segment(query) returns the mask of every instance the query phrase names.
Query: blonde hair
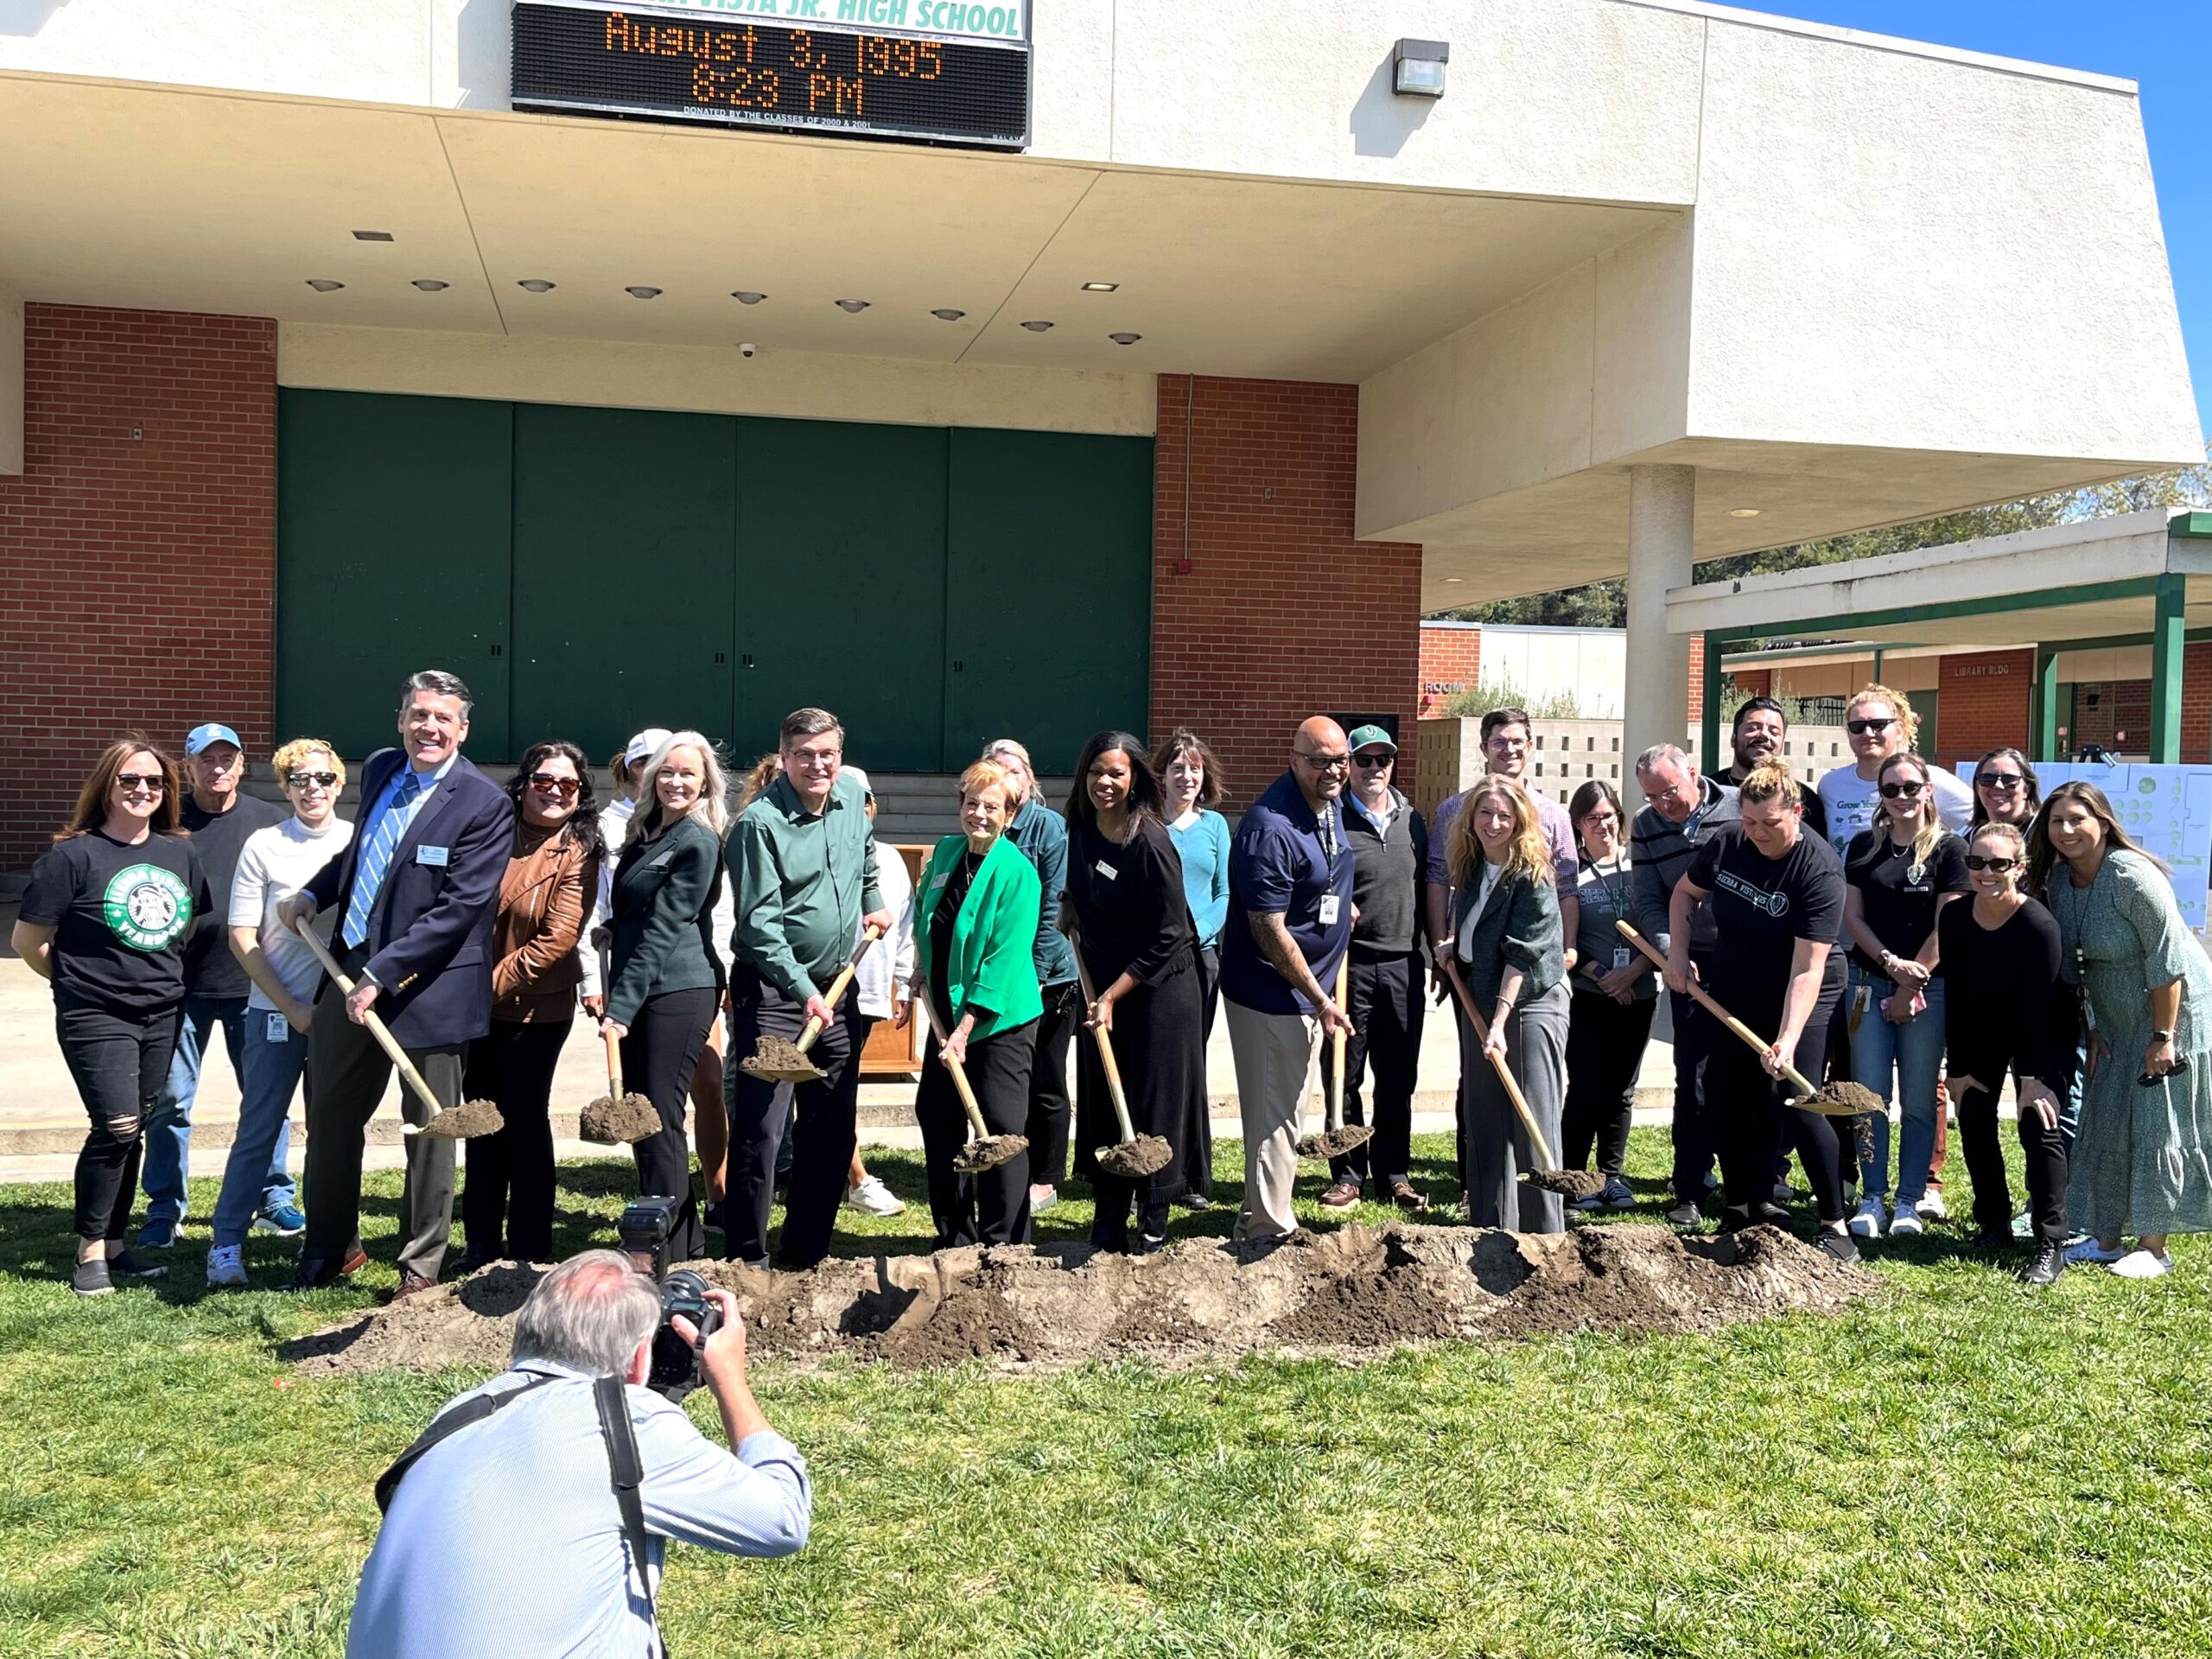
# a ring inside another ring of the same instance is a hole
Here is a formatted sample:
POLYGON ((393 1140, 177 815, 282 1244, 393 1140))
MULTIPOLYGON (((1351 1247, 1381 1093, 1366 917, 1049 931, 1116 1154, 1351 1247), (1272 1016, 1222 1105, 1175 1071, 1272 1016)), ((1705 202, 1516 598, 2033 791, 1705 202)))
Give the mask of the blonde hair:
POLYGON ((1803 790, 1795 779, 1787 760, 1771 755, 1755 766, 1737 787, 1739 804, 1758 804, 1777 800, 1787 809, 1802 811, 1803 790))
MULTIPOLYGON (((1937 845, 1947 833, 1939 809, 1932 769, 1925 759, 1908 748, 1885 758, 1878 768, 1876 781, 1878 789, 1893 768, 1909 765, 1919 772, 1923 785, 1917 801, 1918 823, 1911 842, 1912 855, 1907 874, 1912 880, 1918 880, 1937 845)), ((1895 842, 1895 817, 1882 808, 1883 827, 1889 839, 1895 842)))
POLYGON ((641 841, 661 829, 664 810, 656 792, 658 774, 677 748, 690 747, 701 756, 703 777, 700 798, 688 815, 705 821, 719 841, 725 836, 728 826, 728 779, 721 757, 712 742, 697 731, 686 730, 671 733, 646 760, 639 776, 639 809, 631 818, 624 846, 641 841))
POLYGON ((1972 829, 1967 837, 1967 846, 1971 846, 1985 836, 1992 836, 2010 842, 2016 855, 2024 861, 2026 850, 2026 836, 2018 824, 2000 820, 1988 820, 1972 829))
POLYGON ((333 744, 320 738, 302 737, 294 739, 277 749, 271 758, 272 768, 279 783, 284 783, 291 771, 315 753, 324 753, 331 758, 331 769, 338 778, 338 788, 343 789, 346 779, 346 769, 333 744))
POLYGON ((1853 694, 1846 704, 1845 715, 1847 722, 1853 710, 1864 702, 1878 702, 1885 703, 1891 708, 1902 729, 1902 749, 1910 750, 1915 747, 1920 721, 1909 698, 1903 694, 1878 683, 1870 682, 1853 694))
POLYGON ((1447 848, 1447 862, 1453 886, 1466 887, 1486 857, 1474 826, 1475 810, 1484 799, 1494 797, 1509 801, 1514 815, 1514 827, 1500 874, 1501 880, 1522 874, 1533 880, 1552 883, 1556 876, 1534 799, 1524 787, 1511 779, 1493 776, 1476 784, 1465 796, 1462 808, 1453 823, 1447 848))
POLYGON ((972 762, 962 773, 959 781, 959 793, 963 801, 986 788, 995 786, 999 788, 1009 813, 1020 804, 1010 772, 995 760, 986 758, 972 762))

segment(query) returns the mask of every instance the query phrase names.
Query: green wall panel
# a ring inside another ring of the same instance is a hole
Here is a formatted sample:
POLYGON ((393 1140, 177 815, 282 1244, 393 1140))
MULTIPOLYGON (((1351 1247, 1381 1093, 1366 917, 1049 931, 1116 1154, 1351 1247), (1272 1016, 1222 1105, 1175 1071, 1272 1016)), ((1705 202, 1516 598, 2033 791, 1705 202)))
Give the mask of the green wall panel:
POLYGON ((509 759, 510 405, 499 403, 285 389, 279 399, 276 675, 277 734, 325 736, 354 759, 394 741, 398 687, 408 673, 435 666, 462 676, 476 699, 467 751, 483 760, 509 759))
POLYGON ((1153 446, 1148 439, 954 428, 951 431, 945 643, 944 766, 962 766, 995 736, 1013 735, 1027 744, 1040 772, 1065 772, 1095 731, 1118 725, 1145 735, 1148 707, 1153 446))
POLYGON ((736 499, 733 420, 727 416, 522 404, 514 412, 514 687, 517 749, 543 737, 569 737, 601 761, 645 725, 696 728, 727 743, 730 728, 736 499))
POLYGON ((884 771, 936 771, 943 768, 947 432, 942 429, 747 418, 738 421, 736 457, 739 509, 734 734, 741 763, 774 746, 782 716, 800 706, 828 707, 847 728, 847 754, 857 765, 884 771))

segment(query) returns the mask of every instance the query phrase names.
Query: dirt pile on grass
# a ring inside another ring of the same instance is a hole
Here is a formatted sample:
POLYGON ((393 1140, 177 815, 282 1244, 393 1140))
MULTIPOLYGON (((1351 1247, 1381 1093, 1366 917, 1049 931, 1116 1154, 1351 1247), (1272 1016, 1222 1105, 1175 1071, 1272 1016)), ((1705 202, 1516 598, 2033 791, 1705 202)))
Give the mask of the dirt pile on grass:
MULTIPOLYGON (((807 1274, 766 1272, 718 1262, 691 1264, 739 1294, 753 1357, 804 1367, 840 1356, 918 1370, 973 1359, 1056 1368, 1091 1359, 1141 1357, 1175 1366, 1255 1350, 1369 1357, 1412 1342, 1516 1338, 1589 1329, 1630 1334, 1696 1333, 1792 1312, 1834 1313, 1877 1282, 1778 1230, 1761 1227, 1728 1239, 1688 1238, 1651 1226, 1592 1226, 1548 1237, 1457 1227, 1357 1226, 1268 1246, 1190 1239, 1148 1258, 1094 1253, 1084 1247, 974 1247, 921 1255, 830 1262, 807 1274)), ((284 1356, 318 1373, 505 1364, 513 1318, 537 1270, 503 1264, 285 1347, 284 1356)))

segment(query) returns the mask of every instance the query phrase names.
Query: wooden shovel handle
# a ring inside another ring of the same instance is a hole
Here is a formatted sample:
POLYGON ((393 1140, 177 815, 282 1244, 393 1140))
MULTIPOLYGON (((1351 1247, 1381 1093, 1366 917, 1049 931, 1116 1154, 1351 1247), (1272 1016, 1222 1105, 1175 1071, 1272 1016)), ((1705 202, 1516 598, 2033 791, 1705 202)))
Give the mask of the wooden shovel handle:
POLYGON ((618 1101, 624 1093, 622 1067, 620 1052, 620 1039, 610 1023, 601 1020, 601 1033, 605 1051, 608 1084, 608 1097, 618 1101))
MULTIPOLYGON (((362 1020, 418 1100, 434 1117, 444 1109, 431 1089, 372 1008, 363 1011, 362 1020)), ((350 997, 356 987, 345 974, 321 941, 313 934, 311 924, 294 929, 345 996, 350 997)))
POLYGON ((946 1034, 925 987, 925 995, 919 998, 928 1020, 929 1027, 939 1045, 938 1058, 950 1073, 961 1102, 978 1139, 988 1139, 990 1134, 965 1072, 963 1062, 944 1052, 946 1034))
MULTIPOLYGON (((1327 1128, 1333 1131, 1344 1128, 1344 1096, 1346 1081, 1348 1033, 1341 1025, 1332 1034, 1332 1065, 1327 1108, 1327 1128)), ((1348 1013, 1348 982, 1349 952, 1340 960, 1334 988, 1333 1001, 1339 1013, 1348 1013)))
MULTIPOLYGON (((1754 1050, 1764 1055, 1772 1046, 1733 1016, 1693 979, 1688 982, 1689 995, 1700 1006, 1754 1050)), ((1625 919, 1617 918, 1616 928, 1663 972, 1667 959, 1625 919)), ((1804 1096, 1811 1096, 1819 1091, 1785 1059, 1782 1064, 1783 1075, 1804 1096)))
MULTIPOLYGON (((841 969, 822 996, 824 1003, 834 1012, 853 979, 859 962, 881 935, 880 929, 871 925, 866 928, 850 958, 841 969)), ((797 1050, 804 1054, 818 1038, 826 1026, 818 1016, 807 1020, 796 1044, 797 1050)))
POLYGON ((1445 960, 1445 971, 1478 1039, 1521 1118, 1541 1169, 1552 1169, 1559 1166, 1505 1058, 1487 1049, 1487 1027, 1458 969, 1456 960, 1447 956, 1445 960))
MULTIPOLYGON (((1136 1139, 1132 1118, 1129 1114, 1109 1032, 1103 1027, 1092 1024, 1090 1028, 1096 1044, 1111 1100, 1124 1144, 1136 1139)), ((1071 936, 1075 951, 1079 984, 1087 1013, 1096 998, 1082 957, 1080 943, 1071 936)))

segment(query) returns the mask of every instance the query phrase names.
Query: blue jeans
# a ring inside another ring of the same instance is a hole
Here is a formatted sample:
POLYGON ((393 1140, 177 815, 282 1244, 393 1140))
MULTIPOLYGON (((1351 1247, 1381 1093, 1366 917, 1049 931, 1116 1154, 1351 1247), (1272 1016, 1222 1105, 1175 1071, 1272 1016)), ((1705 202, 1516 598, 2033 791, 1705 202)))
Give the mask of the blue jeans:
POLYGON ((283 1018, 256 1007, 249 1011, 245 1022, 241 1109, 213 1217, 213 1243, 218 1246, 243 1244, 256 1215, 293 1201, 293 1185, 284 1168, 289 1137, 289 1107, 308 1059, 308 1034, 286 1027, 283 1041, 272 1041, 268 1033, 270 1020, 283 1018))
MULTIPOLYGON (((1897 1200, 1899 1206, 1916 1205, 1925 1194, 1936 1135, 1937 1089, 1945 1048, 1942 980, 1932 980, 1925 989, 1926 1009, 1902 1026, 1884 1018, 1878 1005, 1897 989, 1889 979, 1866 973, 1854 963, 1851 969, 1846 1007, 1857 1025, 1849 1036, 1853 1078, 1900 1108, 1901 1126, 1897 1200), (1863 1014, 1856 1010, 1860 987, 1867 989, 1869 1000, 1863 1014)), ((1887 1198, 1890 1123, 1886 1111, 1869 1115, 1874 1143, 1872 1160, 1861 1160, 1863 1190, 1867 1198, 1887 1198)))
POLYGON ((242 1040, 246 1020, 246 998, 205 998, 188 995, 182 1002, 178 1039, 165 1084, 145 1122, 143 1183, 148 1199, 148 1222, 179 1223, 187 1211, 186 1187, 192 1118, 204 1056, 216 1027, 220 1027, 234 1074, 243 1077, 242 1040))

